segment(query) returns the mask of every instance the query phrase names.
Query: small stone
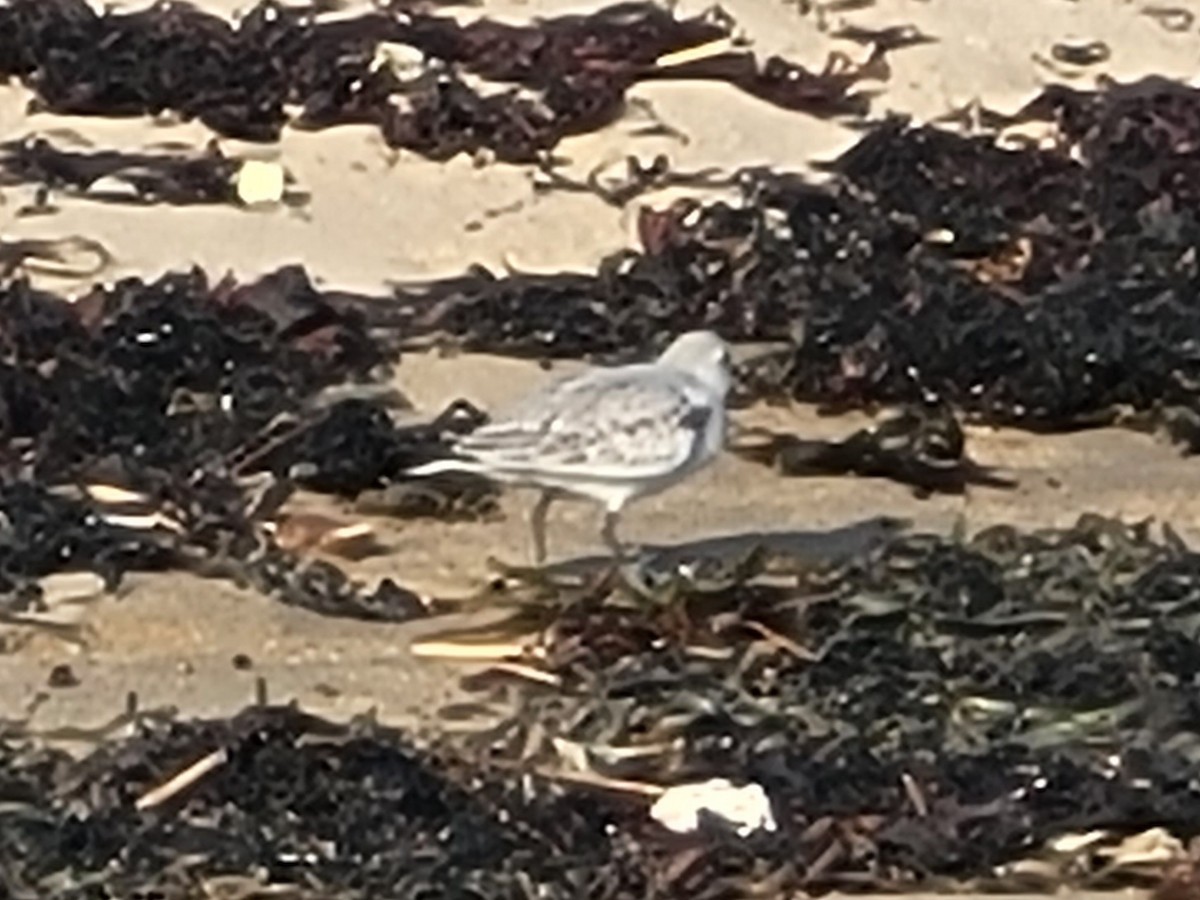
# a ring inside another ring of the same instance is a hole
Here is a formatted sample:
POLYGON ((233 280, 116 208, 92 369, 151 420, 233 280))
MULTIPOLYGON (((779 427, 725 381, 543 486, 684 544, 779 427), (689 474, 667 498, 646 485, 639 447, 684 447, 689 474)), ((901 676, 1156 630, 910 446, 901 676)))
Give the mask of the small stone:
POLYGON ((52 688, 71 688, 79 685, 80 681, 70 666, 66 664, 58 664, 52 668, 49 674, 47 682, 48 686, 52 688))
POLYGON ((247 206, 271 205, 280 202, 284 197, 286 186, 286 179, 283 167, 279 163, 255 160, 246 160, 236 175, 236 189, 238 198, 247 206))

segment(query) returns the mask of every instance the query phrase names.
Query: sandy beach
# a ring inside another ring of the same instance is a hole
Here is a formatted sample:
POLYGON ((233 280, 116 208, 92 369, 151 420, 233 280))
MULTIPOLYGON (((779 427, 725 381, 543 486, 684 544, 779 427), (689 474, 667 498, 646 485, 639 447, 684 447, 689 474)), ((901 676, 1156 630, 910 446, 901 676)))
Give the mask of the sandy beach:
MULTIPOLYGON (((6 189, 0 198, 4 238, 85 236, 101 241, 115 256, 104 280, 198 266, 247 278, 299 262, 325 287, 378 293, 390 284, 455 274, 472 264, 537 271, 592 270, 601 258, 632 243, 638 205, 661 206, 692 188, 653 192, 619 210, 588 194, 534 192, 531 168, 460 158, 440 164, 388 149, 373 128, 345 127, 310 133, 287 130, 277 146, 221 141, 223 151, 279 160, 311 199, 301 208, 117 206, 55 196, 56 214, 17 217, 33 190, 6 189)), ((86 646, 32 633, 18 651, 0 656, 0 719, 25 717, 38 730, 106 721, 136 692, 145 707, 170 706, 189 714, 230 714, 251 699, 256 677, 266 679, 272 700, 298 699, 305 708, 340 719, 372 709, 386 722, 434 729, 436 708, 459 697, 454 681, 467 667, 413 657, 411 642, 450 623, 442 621, 400 626, 324 618, 218 582, 180 575, 134 576, 120 593, 88 603, 86 646), (66 662, 81 681, 71 689, 48 689, 49 672, 66 662)), ((909 488, 883 480, 780 477, 769 469, 729 456, 686 485, 632 508, 624 525, 631 539, 670 543, 755 531, 837 531, 883 515, 906 518, 916 527, 945 531, 962 522, 971 530, 1002 522, 1034 527, 1068 525, 1085 511, 1170 522, 1185 538, 1200 539, 1200 466, 1154 436, 1112 429, 1053 436, 974 427, 969 434, 971 456, 1017 479, 1017 489, 975 488, 964 497, 917 498, 909 488)), ((1196 72, 1200 30, 1170 31, 1139 2, 1117 0, 880 0, 864 8, 803 15, 796 4, 771 0, 727 0, 725 5, 756 53, 781 55, 819 70, 832 50, 863 58, 865 47, 829 37, 839 26, 913 25, 937 41, 890 54, 890 78, 876 85, 875 107, 928 121, 971 103, 1013 111, 1051 80, 1090 88, 1101 75, 1125 81, 1149 73, 1187 80, 1196 72), (1083 68, 1050 63, 1052 44, 1065 40, 1103 41, 1112 51, 1107 62, 1083 68)), ((601 132, 570 139, 557 150, 574 176, 665 152, 678 170, 766 165, 803 171, 851 146, 858 135, 840 124, 778 109, 725 86, 664 82, 635 87, 626 117, 601 132), (652 120, 669 125, 672 135, 637 135, 652 120)), ((498 516, 468 524, 369 518, 388 551, 351 567, 368 581, 388 576, 431 597, 467 597, 487 582, 486 555, 513 561, 528 557, 528 495, 506 494, 498 516)), ((549 376, 535 363, 477 355, 440 356, 408 354, 396 368, 396 386, 421 414, 433 413, 458 396, 491 409, 549 376)), ((12 83, 0 89, 0 137, 56 133, 98 147, 135 150, 170 141, 199 146, 212 137, 203 125, 26 114, 30 93, 12 83)), ((801 406, 739 411, 738 424, 778 426, 815 436, 847 434, 868 420, 857 415, 826 418, 801 406)), ((587 506, 567 505, 555 511, 551 551, 569 555, 598 551, 596 512, 587 506)), ((517 20, 596 7, 566 0, 487 0, 449 13, 517 20)), ((38 277, 38 283, 64 293, 86 289, 88 282, 38 277)), ((241 3, 203 0, 203 7, 231 14, 241 3)), ((351 506, 307 499, 343 515, 361 518, 351 506)), ((679 12, 699 12, 702 6, 686 1, 679 12)), ((1179 3, 1200 15, 1200 2, 1179 3)))

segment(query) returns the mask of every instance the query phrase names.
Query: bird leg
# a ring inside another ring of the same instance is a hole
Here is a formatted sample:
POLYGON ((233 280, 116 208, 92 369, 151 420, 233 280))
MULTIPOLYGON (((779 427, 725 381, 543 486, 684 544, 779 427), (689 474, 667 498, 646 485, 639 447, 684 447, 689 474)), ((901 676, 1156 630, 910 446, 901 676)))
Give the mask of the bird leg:
POLYGON ((616 530, 619 519, 619 511, 607 510, 604 516, 604 521, 601 534, 605 546, 612 551, 618 560, 622 559, 625 555, 626 549, 617 537, 616 530))
POLYGON ((540 567, 545 561, 547 554, 546 529, 546 521, 550 507, 556 498, 556 494, 549 490, 542 490, 533 508, 531 516, 531 524, 533 539, 535 565, 540 567))

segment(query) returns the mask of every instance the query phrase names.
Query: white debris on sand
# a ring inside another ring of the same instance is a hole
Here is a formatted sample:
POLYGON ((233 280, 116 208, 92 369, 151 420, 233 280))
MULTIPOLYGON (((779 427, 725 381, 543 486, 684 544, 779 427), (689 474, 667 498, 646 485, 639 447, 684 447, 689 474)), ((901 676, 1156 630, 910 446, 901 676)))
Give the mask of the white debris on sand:
POLYGON ((758 830, 777 831, 777 826, 766 791, 754 782, 738 787, 727 779, 717 778, 703 782, 668 787, 650 810, 651 817, 674 832, 683 833, 695 831, 699 827, 701 811, 706 811, 728 822, 743 839, 758 830))

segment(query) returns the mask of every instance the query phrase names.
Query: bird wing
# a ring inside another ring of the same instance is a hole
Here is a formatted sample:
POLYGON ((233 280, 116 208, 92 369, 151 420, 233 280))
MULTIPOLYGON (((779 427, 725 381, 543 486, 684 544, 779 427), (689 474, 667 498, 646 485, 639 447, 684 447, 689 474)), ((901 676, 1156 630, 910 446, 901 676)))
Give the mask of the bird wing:
POLYGON ((615 370, 599 370, 553 383, 535 393, 505 415, 467 435, 456 446, 457 451, 494 470, 517 474, 585 477, 591 480, 655 478, 673 471, 702 451, 708 424, 720 409, 700 383, 683 373, 647 365, 615 370))

